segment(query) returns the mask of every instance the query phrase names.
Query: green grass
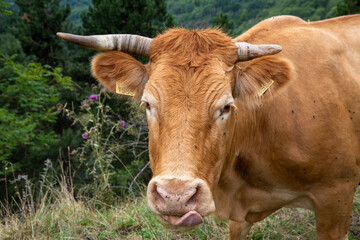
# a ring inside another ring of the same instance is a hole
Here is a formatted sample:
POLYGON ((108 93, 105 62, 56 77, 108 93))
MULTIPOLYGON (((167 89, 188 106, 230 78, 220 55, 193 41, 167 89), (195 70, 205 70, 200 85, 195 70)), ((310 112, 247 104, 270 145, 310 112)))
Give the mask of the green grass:
MULTIPOLYGON (((120 239, 227 239, 228 235, 227 223, 221 222, 211 216, 206 218, 204 223, 198 228, 188 232, 174 232, 163 227, 149 210, 144 196, 133 199, 119 201, 110 206, 94 200, 84 198, 75 200, 64 186, 60 189, 49 189, 43 200, 38 206, 35 212, 23 211, 25 212, 6 213, 1 216, 0 229, 0 239, 120 239)), ((315 220, 314 215, 311 211, 300 209, 283 209, 254 225, 248 238, 253 240, 268 239, 299 239, 303 240, 310 239, 315 239, 315 220)), ((360 211, 360 188, 358 188, 354 201, 353 217, 349 235, 349 239, 360 239, 360 225, 359 221, 360 211)))

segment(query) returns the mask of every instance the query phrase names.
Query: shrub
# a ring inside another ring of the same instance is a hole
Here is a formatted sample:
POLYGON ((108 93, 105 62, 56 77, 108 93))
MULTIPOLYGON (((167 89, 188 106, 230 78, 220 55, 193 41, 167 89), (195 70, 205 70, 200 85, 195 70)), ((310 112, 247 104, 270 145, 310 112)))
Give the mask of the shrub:
POLYGON ((38 63, 32 63, 26 66, 14 63, 13 58, 1 56, 0 61, 0 97, 0 164, 0 175, 4 175, 5 167, 11 164, 14 171, 21 170, 22 174, 35 170, 37 166, 41 167, 42 163, 58 140, 59 136, 54 132, 53 127, 57 119, 58 112, 56 106, 60 98, 61 91, 68 91, 73 89, 70 77, 63 77, 60 68, 53 68, 49 66, 44 66, 38 63))

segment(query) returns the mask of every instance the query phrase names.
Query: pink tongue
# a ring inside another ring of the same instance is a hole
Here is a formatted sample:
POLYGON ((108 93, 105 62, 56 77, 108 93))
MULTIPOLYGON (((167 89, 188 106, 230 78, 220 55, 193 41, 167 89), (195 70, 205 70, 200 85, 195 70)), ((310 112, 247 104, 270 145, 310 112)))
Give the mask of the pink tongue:
POLYGON ((195 211, 191 211, 187 213, 180 218, 175 216, 162 216, 162 217, 173 225, 178 226, 189 227, 197 225, 203 223, 204 220, 203 219, 200 214, 195 211))

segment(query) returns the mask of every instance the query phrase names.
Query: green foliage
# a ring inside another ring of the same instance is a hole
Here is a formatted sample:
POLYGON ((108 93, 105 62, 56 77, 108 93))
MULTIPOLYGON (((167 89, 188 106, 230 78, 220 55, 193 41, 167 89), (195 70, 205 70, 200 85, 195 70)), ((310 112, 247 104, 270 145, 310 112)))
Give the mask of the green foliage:
POLYGON ((15 24, 11 29, 12 33, 20 40, 24 51, 28 55, 34 55, 41 63, 54 66, 62 63, 61 52, 62 46, 59 38, 56 37, 56 32, 64 31, 68 31, 71 27, 66 20, 70 13, 70 5, 60 6, 61 0, 16 0, 15 2, 19 8, 16 18, 14 17, 15 24))
MULTIPOLYGON (((64 168, 68 171, 78 169, 75 181, 77 190, 85 191, 92 196, 112 197, 114 192, 131 191, 135 186, 131 176, 137 179, 149 179, 150 171, 145 167, 148 160, 147 155, 146 125, 144 116, 127 101, 121 101, 107 93, 97 92, 102 101, 90 102, 88 98, 83 100, 85 95, 89 96, 89 91, 101 91, 95 86, 90 89, 91 82, 96 81, 90 77, 89 60, 94 51, 81 49, 54 36, 57 31, 67 31, 66 19, 71 8, 67 3, 74 5, 74 1, 60 3, 60 0, 17 0, 18 9, 13 26, 5 28, 6 32, 0 35, 0 50, 5 55, 17 54, 19 56, 4 60, 4 67, 0 69, 2 79, 0 103, 4 103, 1 113, 1 134, 7 135, 1 139, 2 163, 7 163, 8 170, 13 169, 16 174, 27 174, 34 177, 44 159, 57 157, 65 163, 64 168), (56 76, 60 74, 59 69, 32 63, 27 66, 28 61, 38 61, 56 66, 63 66, 65 72, 73 77, 77 92, 53 87, 62 85, 56 82, 56 76), (65 111, 64 105, 72 107, 65 115, 57 115, 55 105, 60 102, 59 108, 65 111), (119 118, 127 122, 126 127, 120 127, 119 118), (81 133, 88 133, 89 137, 85 140, 81 138, 81 133), (14 64, 23 58, 22 64, 14 64), (34 79, 38 82, 30 82, 34 79)), ((166 1, 118 1, 122 9, 119 13, 106 5, 106 1, 95 1, 90 9, 94 13, 100 12, 106 16, 112 14, 128 19, 128 23, 123 25, 111 18, 99 19, 90 13, 83 16, 90 21, 89 28, 80 29, 81 32, 91 31, 91 34, 99 34, 97 27, 105 26, 117 32, 127 32, 130 28, 135 29, 137 34, 153 36, 170 24, 173 18, 166 14, 166 1), (140 21, 140 15, 144 15, 147 19, 140 21)), ((0 174, 5 174, 2 164, 0 174)), ((80 4, 86 4, 85 0, 80 4)), ((116 6, 116 2, 110 5, 116 6)))
POLYGON ((136 34, 150 37, 154 37, 158 33, 164 30, 165 28, 173 26, 173 17, 167 14, 166 4, 166 0, 140 0, 136 1, 128 0, 92 0, 92 3, 89 7, 88 12, 82 15, 83 26, 85 34, 112 34, 119 33, 136 34))
POLYGON ((169 13, 174 14, 182 25, 188 28, 196 28, 209 27, 220 14, 226 14, 229 16, 229 20, 234 23, 234 35, 238 35, 257 23, 262 20, 273 16, 290 14, 300 17, 306 20, 319 20, 333 16, 334 12, 332 10, 336 3, 334 0, 319 0, 313 1, 295 0, 280 0, 276 1, 272 0, 248 0, 244 1, 234 0, 210 0, 206 1, 202 0, 168 0, 168 9, 169 13))
POLYGON ((81 18, 81 14, 87 11, 89 6, 91 2, 91 0, 62 0, 62 3, 65 4, 69 4, 71 7, 71 12, 68 19, 73 23, 75 27, 81 27, 82 23, 81 18))
POLYGON ((25 63, 36 59, 31 59, 31 57, 26 56, 22 48, 21 43, 15 36, 10 33, 2 33, 4 34, 0 34, 0 53, 6 56, 13 56, 13 59, 20 63, 25 63))
POLYGON ((232 35, 233 31, 233 22, 229 19, 229 15, 220 12, 215 19, 214 22, 213 26, 222 29, 222 30, 230 35, 232 35))
POLYGON ((338 16, 347 15, 351 14, 360 13, 360 0, 341 0, 336 6, 336 15, 338 16))
MULTIPOLYGON (((6 31, 7 26, 11 25, 12 24, 11 19, 11 15, 13 15, 13 3, 9 2, 5 0, 0 0, 0 34, 5 33, 6 31)), ((0 52, 1 54, 1 50, 0 52)))
POLYGON ((10 3, 7 3, 2 0, 0 0, 0 15, 11 15, 13 12, 9 9, 9 5, 8 4, 10 3))
POLYGON ((57 142, 59 137, 52 128, 57 119, 57 114, 56 103, 58 103, 61 91, 68 91, 73 89, 70 77, 62 77, 60 68, 53 68, 36 63, 32 63, 26 66, 20 64, 16 64, 11 58, 1 57, 0 61, 5 66, 1 69, 0 76, 1 80, 0 89, 0 163, 4 164, 8 163, 12 163, 16 170, 21 170, 25 172, 31 171, 38 161, 43 161, 57 142))

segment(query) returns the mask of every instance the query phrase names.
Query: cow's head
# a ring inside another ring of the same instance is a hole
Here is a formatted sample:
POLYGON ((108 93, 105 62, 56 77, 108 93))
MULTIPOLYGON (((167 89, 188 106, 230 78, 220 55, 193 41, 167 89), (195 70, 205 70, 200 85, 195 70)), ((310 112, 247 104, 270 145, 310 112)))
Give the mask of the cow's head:
POLYGON ((202 222, 203 217, 215 211, 214 188, 218 182, 225 162, 234 154, 234 130, 237 124, 237 115, 241 114, 238 107, 240 103, 249 106, 274 92, 283 85, 288 78, 288 63, 278 57, 269 56, 247 61, 262 56, 271 55, 282 51, 279 45, 254 45, 246 43, 235 43, 231 38, 216 30, 207 30, 191 31, 183 29, 173 29, 153 39, 129 35, 114 35, 83 37, 65 34, 57 34, 61 37, 86 47, 104 50, 122 50, 101 53, 93 57, 92 70, 94 76, 111 91, 116 92, 117 86, 135 92, 134 99, 139 99, 145 104, 149 131, 149 143, 150 165, 153 172, 153 177, 148 186, 147 195, 149 206, 165 225, 181 228, 194 226, 202 222), (150 57, 149 62, 145 66, 124 52, 150 57), (262 86, 271 86, 265 97, 261 91, 262 86))

